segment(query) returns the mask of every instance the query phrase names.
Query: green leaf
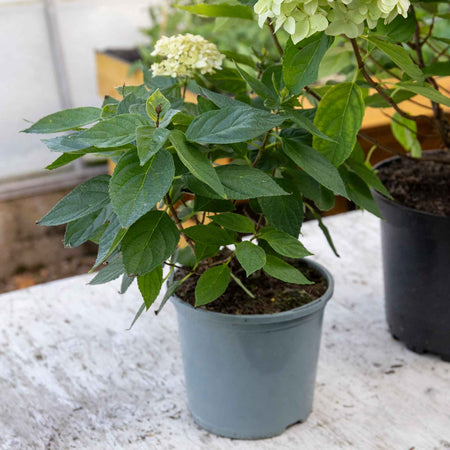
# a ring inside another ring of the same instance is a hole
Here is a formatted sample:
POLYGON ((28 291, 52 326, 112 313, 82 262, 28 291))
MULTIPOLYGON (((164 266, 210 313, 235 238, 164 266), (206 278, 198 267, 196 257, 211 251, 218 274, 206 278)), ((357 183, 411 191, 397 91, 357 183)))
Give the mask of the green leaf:
POLYGON ((375 201, 374 200, 369 188, 365 182, 355 173, 347 170, 344 166, 341 166, 339 170, 344 181, 346 185, 348 194, 351 201, 352 201, 360 207, 381 218, 381 214, 375 201))
POLYGON ((245 19, 249 20, 253 20, 253 14, 252 9, 246 6, 240 5, 232 5, 228 3, 214 4, 199 3, 199 4, 183 6, 177 4, 177 8, 187 11, 194 14, 211 17, 229 17, 245 19))
POLYGON ((247 166, 237 165, 225 165, 216 168, 217 175, 225 189, 225 192, 228 198, 237 200, 269 196, 288 195, 271 177, 261 170, 247 166))
POLYGON ((100 175, 86 181, 78 186, 71 192, 55 205, 55 207, 41 219, 38 223, 42 225, 50 226, 59 225, 81 218, 101 209, 110 202, 108 191, 110 177, 107 175, 100 175))
POLYGON ((253 139, 261 135, 265 132, 281 124, 284 120, 284 118, 266 111, 250 107, 233 106, 217 110, 212 110, 197 116, 187 129, 186 133, 186 137, 189 141, 201 143, 220 144, 241 142, 253 139))
POLYGON ((388 198, 392 198, 390 194, 380 180, 374 171, 368 167, 363 163, 357 162, 350 158, 347 161, 348 166, 367 184, 388 198))
POLYGON ((298 237, 303 220, 303 204, 301 195, 292 194, 283 196, 265 197, 259 198, 258 201, 264 215, 268 221, 269 225, 277 229, 285 232, 295 237, 298 237))
POLYGON ((304 110, 297 109, 290 111, 286 118, 288 118, 301 128, 304 129, 313 135, 315 135, 323 139, 331 142, 335 142, 334 140, 319 130, 309 118, 307 114, 308 114, 310 110, 304 110))
POLYGON ((241 68, 236 64, 237 69, 241 75, 249 85, 255 93, 265 100, 270 100, 275 103, 279 103, 279 99, 274 90, 269 89, 265 84, 258 79, 254 77, 241 68))
POLYGON ((195 256, 196 262, 202 261, 202 260, 216 256, 220 249, 220 245, 209 244, 205 244, 201 242, 197 242, 195 245, 195 256))
POLYGON ((69 135, 61 136, 49 139, 43 139, 42 141, 51 151, 65 153, 77 153, 81 151, 84 153, 90 152, 94 150, 90 145, 85 143, 78 140, 78 137, 83 133, 74 133, 69 135))
POLYGON ((428 85, 423 85, 423 86, 416 84, 412 82, 401 82, 395 84, 395 87, 399 89, 404 90, 415 93, 415 94, 423 96, 437 103, 450 107, 450 98, 445 96, 441 93, 435 89, 428 85))
POLYGON ((166 213, 159 211, 151 211, 131 226, 123 239, 122 243, 123 261, 128 275, 143 275, 150 272, 165 261, 176 249, 180 236, 179 232, 175 224, 166 213))
POLYGON ((405 149, 410 152, 412 156, 418 158, 421 156, 422 150, 421 145, 417 138, 417 123, 414 121, 401 116, 396 111, 392 117, 391 126, 391 130, 394 136, 397 140, 403 147, 405 149))
POLYGON ((155 155, 145 164, 141 166, 136 151, 132 150, 125 153, 121 158, 115 168, 110 183, 110 195, 114 210, 119 218, 122 226, 128 227, 153 208, 163 197, 168 191, 172 183, 175 172, 175 168, 172 156, 167 150, 161 150, 155 155))
POLYGON ((85 154, 83 153, 78 153, 72 152, 74 153, 67 154, 63 154, 60 156, 54 161, 49 165, 45 167, 48 170, 53 170, 61 167, 66 165, 75 160, 83 156, 85 154))
POLYGON ((324 33, 320 33, 313 41, 309 43, 300 50, 293 44, 290 38, 288 42, 283 57, 283 75, 286 86, 292 95, 299 95, 304 87, 316 81, 318 77, 319 66, 325 53, 334 41, 334 37, 329 36, 324 33))
POLYGON ((238 232, 245 233, 254 233, 255 230, 255 226, 251 219, 245 216, 239 214, 231 213, 223 213, 223 214, 212 216, 211 220, 225 228, 238 232))
POLYGON ((110 204, 104 208, 81 218, 68 223, 66 229, 64 240, 64 246, 72 248, 77 247, 90 240, 91 236, 94 236, 99 229, 103 227, 113 212, 110 204))
POLYGON ((283 151, 291 160, 312 177, 325 187, 340 195, 346 196, 346 189, 338 170, 336 168, 327 158, 317 151, 310 147, 301 143, 291 140, 287 138, 283 138, 283 151))
POLYGON ((389 57, 392 61, 395 64, 413 79, 416 80, 423 80, 424 77, 422 72, 418 66, 413 62, 408 53, 403 47, 379 39, 373 36, 369 36, 364 39, 366 39, 389 57))
POLYGON ((222 50, 221 53, 225 55, 228 59, 232 60, 239 64, 245 65, 252 68, 256 69, 256 64, 254 60, 251 56, 233 51, 222 50))
POLYGON ((134 325, 139 318, 146 309, 145 303, 143 303, 140 307, 136 313, 132 322, 127 330, 127 331, 131 330, 134 325))
POLYGON ((118 246, 126 233, 127 229, 122 228, 119 219, 114 213, 109 224, 105 231, 102 235, 100 239, 97 257, 92 270, 99 266, 102 262, 110 256, 118 246))
POLYGON ((311 208, 310 210, 314 217, 317 219, 319 227, 323 233, 328 243, 334 254, 338 257, 340 257, 335 246, 330 233, 328 229, 323 222, 322 217, 315 211, 311 208))
POLYGON ((384 23, 384 19, 379 19, 376 29, 376 32, 383 35, 385 37, 391 42, 395 44, 401 42, 407 42, 411 39, 416 27, 416 22, 415 15, 411 13, 405 18, 399 14, 394 20, 387 24, 384 23))
POLYGON ((255 298, 255 295, 248 289, 247 288, 237 276, 232 273, 234 272, 230 272, 231 277, 236 283, 246 294, 252 298, 255 298))
POLYGON ((164 145, 169 136, 170 131, 165 128, 158 128, 147 126, 141 126, 136 128, 136 135, 137 151, 141 165, 143 165, 148 162, 148 160, 160 150, 164 145))
POLYGON ((236 244, 236 257, 246 272, 246 276, 249 277, 251 274, 260 269, 263 268, 266 263, 266 254, 264 250, 260 247, 248 241, 244 241, 236 244))
POLYGON ((25 133, 55 133, 77 128, 97 121, 100 119, 101 109, 93 107, 82 107, 78 108, 73 108, 58 112, 44 117, 36 122, 30 127, 24 130, 25 133))
POLYGON ((195 288, 195 307, 205 305, 215 300, 223 294, 226 290, 230 281, 230 270, 227 265, 222 265, 213 267, 204 272, 200 277, 195 288))
POLYGON ((272 255, 266 255, 267 262, 263 269, 268 275, 281 280, 288 283, 293 283, 302 285, 307 284, 315 284, 309 280, 297 269, 291 265, 287 263, 281 259, 272 255))
POLYGON ((330 88, 319 103, 315 117, 314 122, 317 128, 335 140, 337 142, 332 142, 323 139, 317 136, 313 136, 313 147, 325 156, 336 166, 341 165, 348 157, 351 153, 356 142, 356 137, 362 123, 365 109, 361 89, 354 83, 346 83, 338 84, 330 88))
POLYGON ((179 157, 182 162, 196 178, 204 182, 214 190, 220 197, 225 198, 225 191, 211 162, 206 156, 197 149, 187 144, 184 134, 178 130, 172 130, 170 134, 169 138, 179 157))
POLYGON ((145 120, 139 115, 135 114, 123 114, 112 117, 112 118, 98 123, 78 136, 79 140, 84 143, 90 145, 100 148, 117 147, 133 142, 136 138, 136 127, 146 124, 145 120))
POLYGON ((312 254, 298 241, 298 239, 284 232, 271 227, 265 227, 260 230, 259 239, 263 239, 278 253, 284 256, 294 258, 301 258, 312 254))
POLYGON ((93 285, 103 284, 112 281, 116 279, 126 272, 123 263, 121 255, 118 255, 113 259, 99 272, 97 274, 88 284, 93 285))
POLYGON ((220 212, 225 212, 234 211, 235 207, 233 203, 228 200, 224 200, 212 199, 207 197, 203 197, 200 195, 196 195, 194 201, 194 211, 220 212))
POLYGON ((154 270, 144 275, 137 277, 138 286, 144 301, 146 309, 148 310, 157 298, 161 289, 162 284, 163 280, 163 273, 162 266, 157 266, 154 270))
POLYGON ((163 95, 158 88, 147 100, 146 105, 146 110, 148 115, 153 122, 161 121, 161 120, 170 108, 171 104, 167 98, 163 95))
POLYGON ((126 292, 133 282, 135 278, 136 277, 130 277, 126 274, 123 274, 122 278, 121 285, 119 293, 122 294, 126 293, 126 292))
POLYGON ((234 243, 236 239, 236 233, 225 230, 213 224, 209 224, 207 225, 196 225, 185 229, 184 234, 193 240, 197 243, 201 243, 210 246, 219 246, 228 245, 234 243))
POLYGON ((446 76, 450 75, 450 61, 440 61, 433 63, 426 66, 423 70, 425 76, 446 76))

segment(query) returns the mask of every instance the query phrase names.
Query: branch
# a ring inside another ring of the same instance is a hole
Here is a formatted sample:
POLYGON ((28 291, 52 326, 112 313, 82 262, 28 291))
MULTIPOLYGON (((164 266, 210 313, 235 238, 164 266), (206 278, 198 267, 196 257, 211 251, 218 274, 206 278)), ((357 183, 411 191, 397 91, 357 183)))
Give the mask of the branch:
POLYGON ((276 34, 274 27, 269 18, 267 18, 266 23, 268 26, 270 30, 272 38, 277 49, 281 57, 283 56, 283 50, 281 45, 276 34))

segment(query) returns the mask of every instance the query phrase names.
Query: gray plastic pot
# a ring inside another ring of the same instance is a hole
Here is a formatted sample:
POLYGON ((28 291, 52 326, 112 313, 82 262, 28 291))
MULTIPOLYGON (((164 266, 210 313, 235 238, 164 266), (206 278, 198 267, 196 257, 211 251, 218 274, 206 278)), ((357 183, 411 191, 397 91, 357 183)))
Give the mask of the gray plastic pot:
POLYGON ((196 422, 205 429, 219 435, 232 438, 251 439, 267 438, 281 434, 288 426, 306 420, 312 409, 314 388, 324 309, 333 292, 334 283, 331 274, 319 264, 307 260, 309 265, 319 270, 328 281, 328 288, 323 296, 307 305, 285 312, 274 314, 236 316, 208 311, 194 307, 176 297, 171 297, 177 311, 186 387, 189 407, 196 422))

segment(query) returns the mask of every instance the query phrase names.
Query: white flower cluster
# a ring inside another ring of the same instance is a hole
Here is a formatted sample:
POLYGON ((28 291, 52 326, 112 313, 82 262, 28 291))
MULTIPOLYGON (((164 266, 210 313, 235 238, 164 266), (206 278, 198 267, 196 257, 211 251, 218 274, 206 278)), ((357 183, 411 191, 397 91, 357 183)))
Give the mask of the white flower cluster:
POLYGON ((254 7, 255 12, 259 17, 259 23, 261 28, 269 17, 277 31, 281 26, 290 34, 294 44, 310 36, 319 31, 323 31, 327 34, 334 35, 344 34, 350 38, 355 38, 363 34, 365 22, 370 29, 375 27, 377 22, 380 18, 385 19, 385 23, 390 23, 399 13, 406 18, 410 0, 259 0, 254 7))
POLYGON ((168 37, 164 36, 156 42, 152 56, 160 56, 166 58, 158 63, 154 63, 151 67, 154 76, 165 76, 178 77, 185 76, 190 77, 198 70, 201 74, 214 73, 215 69, 220 69, 225 56, 220 53, 215 45, 209 42, 199 35, 188 34, 183 35, 179 35, 168 37))

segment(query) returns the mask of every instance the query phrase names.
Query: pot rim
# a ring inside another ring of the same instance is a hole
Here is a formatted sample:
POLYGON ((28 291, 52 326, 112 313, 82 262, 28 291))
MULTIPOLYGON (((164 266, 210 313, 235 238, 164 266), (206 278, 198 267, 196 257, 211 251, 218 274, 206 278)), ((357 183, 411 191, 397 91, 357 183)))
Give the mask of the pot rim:
MULTIPOLYGON (((450 224, 450 216, 442 216, 424 211, 423 211, 406 206, 398 202, 399 201, 392 200, 382 194, 371 187, 370 189, 373 196, 393 207, 399 208, 407 213, 414 214, 424 217, 432 218, 436 220, 448 221, 450 224)), ((400 156, 394 156, 387 159, 381 161, 374 165, 373 168, 377 169, 394 161, 400 159, 400 156)), ((429 151, 433 153, 433 150, 429 151)))
POLYGON ((221 322, 233 322, 233 324, 264 324, 285 322, 294 320, 311 315, 317 311, 323 309, 332 296, 334 289, 334 280, 330 272, 322 265, 314 261, 302 259, 309 265, 320 272, 325 278, 328 284, 327 289, 323 295, 317 299, 305 305, 286 311, 272 314, 238 315, 222 313, 194 307, 188 303, 181 300, 174 294, 171 299, 175 306, 181 308, 187 313, 191 313, 198 314, 206 319, 215 320, 221 322))

